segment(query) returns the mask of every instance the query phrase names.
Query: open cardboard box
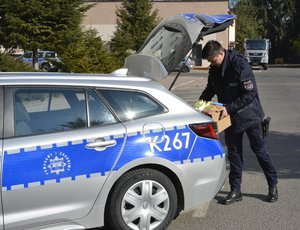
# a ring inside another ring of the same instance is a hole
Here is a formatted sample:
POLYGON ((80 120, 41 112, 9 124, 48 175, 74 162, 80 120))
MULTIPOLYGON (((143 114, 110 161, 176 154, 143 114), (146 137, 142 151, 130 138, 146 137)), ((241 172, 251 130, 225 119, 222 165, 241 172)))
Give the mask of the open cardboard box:
POLYGON ((216 124, 217 128, 217 133, 220 133, 230 126, 231 126, 231 122, 230 117, 229 115, 225 117, 224 118, 219 120, 220 115, 220 111, 211 111, 210 114, 213 120, 216 124))
POLYGON ((220 133, 230 126, 231 126, 231 120, 229 114, 228 116, 224 118, 219 120, 221 111, 223 107, 223 105, 219 103, 215 102, 209 102, 201 100, 200 100, 194 104, 194 108, 211 117, 213 117, 212 118, 216 125, 217 131, 217 133, 220 133))

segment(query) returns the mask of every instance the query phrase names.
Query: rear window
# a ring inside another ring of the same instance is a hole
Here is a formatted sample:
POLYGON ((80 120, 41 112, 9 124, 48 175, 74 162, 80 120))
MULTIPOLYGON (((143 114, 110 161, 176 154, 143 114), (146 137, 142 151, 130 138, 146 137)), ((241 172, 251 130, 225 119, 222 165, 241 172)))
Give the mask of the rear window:
POLYGON ((45 54, 45 58, 55 58, 56 57, 56 53, 52 52, 48 52, 45 54))
POLYGON ((26 53, 23 55, 23 58, 32 58, 32 53, 30 52, 26 53))
POLYGON ((101 93, 110 104, 117 114, 119 118, 123 121, 134 120, 140 118, 156 115, 164 112, 165 108, 159 103, 154 99, 148 95, 142 92, 132 91, 103 90, 99 90, 101 93))

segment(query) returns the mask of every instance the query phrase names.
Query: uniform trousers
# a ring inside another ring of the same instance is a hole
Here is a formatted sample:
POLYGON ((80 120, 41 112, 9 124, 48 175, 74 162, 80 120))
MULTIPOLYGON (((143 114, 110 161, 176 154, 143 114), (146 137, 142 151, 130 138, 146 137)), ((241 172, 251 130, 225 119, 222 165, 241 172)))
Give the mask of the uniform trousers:
POLYGON ((272 160, 269 154, 266 149, 265 141, 262 136, 261 124, 256 124, 242 132, 236 132, 233 127, 229 127, 229 128, 225 130, 225 141, 227 145, 228 151, 228 158, 230 165, 229 182, 232 190, 240 190, 242 181, 243 159, 243 134, 246 133, 249 139, 250 145, 253 152, 254 152, 267 180, 269 187, 277 185, 277 174, 272 160))

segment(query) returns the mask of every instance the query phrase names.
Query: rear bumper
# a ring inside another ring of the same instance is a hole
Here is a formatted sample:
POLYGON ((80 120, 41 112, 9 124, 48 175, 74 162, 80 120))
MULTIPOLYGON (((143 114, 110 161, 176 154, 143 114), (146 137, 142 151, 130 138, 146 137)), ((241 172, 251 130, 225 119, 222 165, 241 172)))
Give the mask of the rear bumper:
POLYGON ((184 173, 184 209, 185 210, 195 207, 212 200, 215 196, 220 190, 224 184, 225 179, 226 175, 226 166, 225 153, 221 156, 206 160, 182 165, 182 169, 184 173))

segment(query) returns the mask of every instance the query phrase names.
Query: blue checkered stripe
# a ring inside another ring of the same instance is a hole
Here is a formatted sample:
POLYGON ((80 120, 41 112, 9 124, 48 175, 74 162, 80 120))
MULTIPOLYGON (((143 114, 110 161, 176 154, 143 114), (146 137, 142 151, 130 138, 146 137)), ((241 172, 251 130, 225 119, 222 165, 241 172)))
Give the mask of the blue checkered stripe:
POLYGON ((165 130, 151 130, 146 135, 139 132, 127 134, 126 144, 118 160, 118 156, 121 150, 125 136, 119 135, 105 138, 116 140, 116 145, 112 147, 107 148, 100 153, 93 149, 85 149, 86 144, 93 140, 83 140, 61 143, 55 143, 48 145, 4 151, 4 157, 2 187, 2 191, 8 191, 52 184, 104 176, 107 176, 111 170, 118 170, 126 164, 134 160, 145 157, 158 157, 163 158, 176 164, 184 164, 211 160, 224 157, 223 149, 219 141, 202 138, 197 137, 186 125, 165 130), (166 134, 166 139, 160 143, 150 144, 145 142, 145 138, 159 139, 166 134))

